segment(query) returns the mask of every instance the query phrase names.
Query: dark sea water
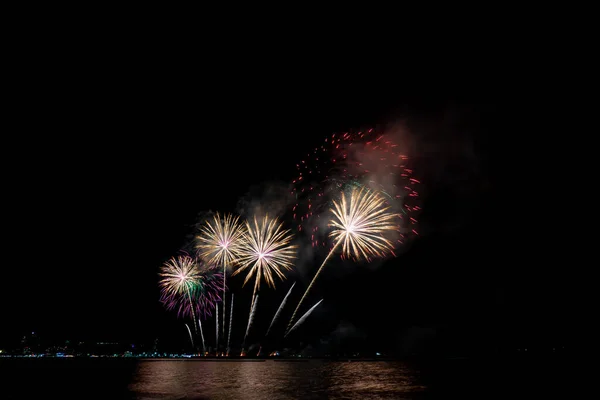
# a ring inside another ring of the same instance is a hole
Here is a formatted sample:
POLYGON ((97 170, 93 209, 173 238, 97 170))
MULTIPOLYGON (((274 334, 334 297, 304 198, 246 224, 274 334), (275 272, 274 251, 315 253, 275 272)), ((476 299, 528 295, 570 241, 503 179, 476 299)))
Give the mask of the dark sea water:
POLYGON ((66 398, 143 399, 262 399, 270 400, 287 399, 496 399, 570 398, 570 367, 567 360, 550 357, 541 359, 527 359, 519 358, 486 360, 450 359, 422 362, 382 361, 340 361, 312 360, 304 362, 266 360, 262 362, 241 361, 171 360, 145 360, 110 358, 82 359, 0 359, 0 399, 62 399, 66 398))

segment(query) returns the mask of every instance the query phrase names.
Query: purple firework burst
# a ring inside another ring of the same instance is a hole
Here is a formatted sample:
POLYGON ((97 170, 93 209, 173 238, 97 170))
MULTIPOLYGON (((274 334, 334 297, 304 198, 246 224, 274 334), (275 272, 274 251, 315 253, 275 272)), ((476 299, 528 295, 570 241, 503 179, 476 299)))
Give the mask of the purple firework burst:
POLYGON ((219 294, 223 286, 223 276, 216 267, 206 265, 199 260, 186 255, 169 259, 161 268, 159 285, 161 289, 160 301, 164 304, 167 310, 175 310, 179 317, 194 316, 193 310, 205 318, 211 315, 213 310, 221 299, 219 294))

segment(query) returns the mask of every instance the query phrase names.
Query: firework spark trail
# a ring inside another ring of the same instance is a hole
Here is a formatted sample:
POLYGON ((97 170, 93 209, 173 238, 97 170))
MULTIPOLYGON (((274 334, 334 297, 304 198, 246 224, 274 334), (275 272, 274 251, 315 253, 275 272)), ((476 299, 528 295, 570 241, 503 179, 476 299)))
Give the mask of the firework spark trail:
POLYGON ((323 268, 331 256, 337 248, 342 241, 338 241, 330 251, 321 265, 307 288, 304 293, 302 297, 294 311, 286 329, 286 333, 285 336, 287 336, 292 325, 295 317, 303 302, 323 268))
POLYGON ((219 336, 219 319, 218 314, 219 316, 218 308, 218 304, 216 304, 215 320, 216 324, 216 354, 218 354, 219 336))
POLYGON ((255 285, 251 304, 247 327, 243 343, 245 343, 247 337, 251 326, 253 322, 255 313, 256 311, 256 305, 258 297, 257 291, 256 286, 257 288, 257 282, 259 281, 255 281, 255 285))
MULTIPOLYGON (((268 286, 275 288, 274 275, 284 280, 285 276, 282 270, 291 270, 293 261, 296 257, 297 245, 291 245, 292 236, 289 231, 282 229, 282 223, 278 223, 278 218, 270 219, 267 214, 260 222, 255 216, 252 224, 246 220, 246 233, 239 249, 238 268, 232 275, 232 277, 243 271, 249 269, 243 284, 244 285, 254 276, 255 280, 250 314, 253 310, 255 300, 259 290, 261 278, 265 280, 268 286)), ((248 330, 251 324, 249 319, 248 330)))
POLYGON ((195 348, 193 339, 191 331, 187 323, 185 325, 188 331, 190 338, 192 346, 195 352, 195 348))
POLYGON ((288 336, 290 333, 294 331, 297 327, 301 325, 312 312, 323 300, 322 298, 319 302, 318 302, 304 314, 292 328, 286 333, 284 337, 288 336))
POLYGON ((248 321, 247 327, 244 338, 242 346, 242 353, 244 353, 244 349, 247 337, 250 330, 250 328, 253 322, 256 310, 256 306, 258 301, 258 294, 253 297, 253 298, 251 306, 251 310, 248 321))
POLYGON ((200 331, 202 341, 203 351, 203 356, 207 355, 206 354, 205 340, 204 338, 202 326, 201 320, 202 319, 198 318, 198 324, 200 331))
POLYGON ((239 217, 231 214, 226 214, 222 217, 217 212, 212 221, 206 221, 196 238, 197 243, 196 246, 200 257, 205 260, 208 264, 222 266, 223 270, 223 301, 222 338, 225 334, 226 310, 226 281, 227 269, 236 261, 238 249, 244 235, 245 226, 239 222, 239 217))
POLYGON ((234 298, 234 294, 232 293, 231 303, 230 310, 230 315, 229 328, 228 337, 226 354, 227 356, 229 355, 230 347, 231 334, 232 330, 233 310, 234 298))
MULTIPOLYGON (((195 311, 192 309, 191 313, 192 315, 194 325, 195 327, 196 323, 195 311)), ((188 289, 188 296, 190 304, 194 304, 193 303, 191 295, 189 288, 188 289)))
POLYGON ((294 288, 296 282, 294 282, 294 283, 290 288, 288 292, 282 301, 272 320, 268 329, 264 337, 268 336, 269 333, 276 320, 277 320, 279 316, 287 301, 287 300, 291 293, 293 288, 294 288))
POLYGON ((393 253, 394 245, 392 241, 384 237, 383 234, 399 230, 398 224, 393 221, 398 215, 389 211, 390 207, 386 205, 385 200, 376 192, 363 188, 351 188, 348 202, 346 194, 342 191, 340 201, 334 201, 332 210, 333 216, 329 224, 335 228, 328 234, 336 242, 316 273, 297 306, 288 324, 287 331, 288 332, 300 307, 326 263, 340 244, 342 245, 342 256, 358 259, 364 258, 369 262, 371 256, 382 257, 387 253, 393 253))

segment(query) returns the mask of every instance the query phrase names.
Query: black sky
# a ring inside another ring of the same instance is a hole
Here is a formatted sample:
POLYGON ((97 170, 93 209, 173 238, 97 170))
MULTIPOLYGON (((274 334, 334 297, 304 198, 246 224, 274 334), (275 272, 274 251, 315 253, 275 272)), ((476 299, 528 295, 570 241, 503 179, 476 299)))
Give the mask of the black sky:
MULTIPOLYGON (((193 69, 153 68, 143 64, 88 63, 39 70, 33 65, 20 74, 9 110, 11 117, 3 148, 4 168, 3 266, 0 278, 1 340, 9 341, 32 330, 55 338, 72 337, 124 340, 149 340, 181 328, 181 324, 158 304, 157 273, 159 266, 185 244, 199 213, 210 210, 235 211, 239 200, 254 186, 272 182, 290 182, 298 159, 330 133, 383 125, 395 120, 405 121, 420 144, 425 190, 422 237, 405 255, 367 274, 359 267, 342 276, 323 278, 332 285, 327 289, 327 317, 333 325, 306 334, 325 338, 342 323, 374 340, 383 340, 393 349, 412 335, 432 332, 448 341, 475 337, 509 347, 530 340, 552 343, 564 341, 566 312, 555 292, 559 278, 539 274, 540 268, 523 261, 522 230, 512 228, 523 218, 513 215, 518 202, 510 185, 520 184, 507 175, 507 152, 526 129, 518 128, 508 135, 505 128, 519 126, 523 108, 512 108, 501 82, 478 81, 467 76, 432 81, 424 74, 390 78, 369 71, 323 72, 297 69, 286 72, 257 68, 234 74, 232 70, 191 73, 193 69)), ((272 299, 276 304, 285 293, 288 283, 272 299)))

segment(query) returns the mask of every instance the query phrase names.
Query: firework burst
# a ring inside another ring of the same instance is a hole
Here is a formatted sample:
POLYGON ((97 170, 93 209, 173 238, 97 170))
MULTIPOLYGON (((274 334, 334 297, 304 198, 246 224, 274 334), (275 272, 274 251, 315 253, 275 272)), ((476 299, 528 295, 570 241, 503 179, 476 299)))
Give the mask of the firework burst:
POLYGON ((203 348, 205 354, 205 344, 202 330, 201 317, 211 315, 211 311, 220 300, 219 293, 223 280, 222 275, 217 272, 216 268, 207 266, 202 262, 189 256, 185 255, 171 258, 162 265, 159 274, 160 278, 159 285, 161 292, 161 301, 168 310, 177 310, 178 316, 190 315, 194 322, 194 329, 196 333, 199 326, 203 348), (196 313, 200 314, 197 321, 196 313))
POLYGON ((244 225, 239 221, 239 217, 231 214, 226 214, 222 217, 218 212, 211 220, 207 220, 200 229, 200 233, 196 237, 196 247, 199 257, 203 259, 207 264, 220 266, 226 268, 232 265, 237 258, 241 240, 244 235, 244 225))
POLYGON ((159 286, 161 290, 161 300, 168 310, 176 310, 179 317, 190 316, 195 320, 196 312, 205 317, 212 315, 212 310, 220 299, 219 293, 223 282, 222 276, 215 267, 206 266, 203 262, 186 255, 170 258, 161 268, 159 286))
POLYGON ((363 188, 351 188, 348 195, 342 191, 339 201, 334 201, 331 211, 333 216, 329 223, 333 228, 329 235, 333 239, 334 244, 309 285, 297 306, 290 320, 287 330, 289 332, 297 312, 326 263, 338 247, 342 244, 342 256, 359 260, 363 258, 368 261, 373 257, 383 257, 389 253, 393 254, 394 242, 388 236, 395 231, 399 231, 398 219, 399 215, 392 212, 382 196, 376 192, 363 188))
MULTIPOLYGON (((222 217, 218 212, 212 219, 207 220, 202 226, 199 233, 196 237, 196 247, 199 257, 204 260, 210 265, 215 265, 221 267, 223 272, 223 290, 222 298, 223 302, 222 311, 222 334, 224 337, 226 318, 226 283, 227 271, 233 264, 237 258, 239 249, 244 233, 245 226, 239 222, 239 217, 231 214, 226 214, 222 217)), ((217 329, 217 342, 218 340, 218 327, 217 329)))
POLYGON ((159 286, 161 290, 161 300, 169 310, 173 309, 177 309, 178 315, 182 317, 188 315, 195 319, 194 305, 192 293, 196 293, 197 284, 201 277, 201 273, 195 260, 188 256, 173 257, 164 263, 161 267, 159 274, 160 277, 159 286))
POLYGON ((384 198, 375 192, 362 188, 351 190, 349 196, 342 192, 340 202, 334 201, 332 212, 334 217, 330 223, 333 228, 329 235, 333 240, 336 246, 342 243, 342 254, 347 257, 362 258, 369 260, 372 256, 382 257, 389 253, 393 253, 394 243, 383 235, 399 230, 398 219, 399 215, 390 212, 390 206, 386 205, 384 198))
POLYGON ((417 234, 416 227, 417 223, 416 215, 419 210, 417 186, 421 183, 413 177, 413 170, 410 165, 408 156, 400 151, 402 147, 389 136, 372 129, 364 131, 333 134, 325 138, 324 143, 307 154, 296 166, 298 175, 292 182, 293 187, 291 193, 296 198, 292 211, 298 230, 309 238, 313 246, 325 247, 327 242, 323 228, 326 223, 319 223, 319 216, 331 207, 331 200, 339 191, 354 187, 365 187, 378 191, 400 214, 402 231, 399 238, 403 243, 410 237, 417 234))
POLYGON ((243 271, 248 270, 244 282, 244 286, 254 275, 255 279, 255 293, 260 287, 260 282, 263 277, 268 286, 275 288, 274 275, 285 280, 284 270, 291 270, 295 259, 297 246, 290 244, 293 237, 288 230, 283 229, 279 221, 266 216, 260 221, 255 217, 252 224, 247 221, 245 239, 239 249, 238 267, 232 276, 239 274, 243 271))
MULTIPOLYGON (((239 250, 238 267, 232 276, 247 270, 243 286, 254 276, 254 286, 250 310, 252 311, 257 293, 260 288, 260 283, 263 278, 269 287, 275 288, 275 276, 284 281, 285 277, 284 270, 291 270, 296 256, 297 245, 291 245, 292 237, 289 230, 284 229, 279 221, 266 216, 259 221, 255 216, 252 223, 246 220, 246 232, 239 250)), ((252 319, 250 317, 246 333, 249 329, 252 319)))

